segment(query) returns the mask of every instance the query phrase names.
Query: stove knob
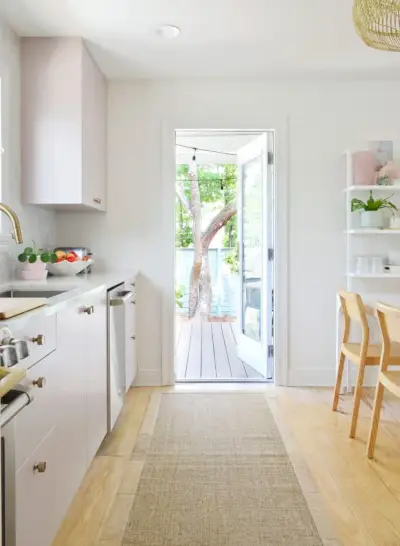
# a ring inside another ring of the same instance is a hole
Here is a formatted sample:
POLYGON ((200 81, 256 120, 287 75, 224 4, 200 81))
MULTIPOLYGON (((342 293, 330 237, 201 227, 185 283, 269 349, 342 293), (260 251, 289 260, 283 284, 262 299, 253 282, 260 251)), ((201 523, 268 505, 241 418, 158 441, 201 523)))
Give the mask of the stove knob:
POLYGON ((19 360, 17 352, 15 346, 9 345, 2 345, 4 346, 0 346, 0 353, 2 357, 2 361, 4 366, 8 368, 18 364, 19 360))
POLYGON ((27 342, 22 340, 12 338, 9 343, 11 345, 15 347, 17 351, 20 360, 21 360, 28 357, 29 355, 29 350, 27 342))
POLYGON ((37 343, 37 345, 43 346, 45 343, 45 336, 41 334, 38 334, 36 337, 32 338, 32 342, 37 343))
POLYGON ((39 473, 43 473, 45 472, 47 467, 47 463, 45 461, 37 463, 33 466, 33 470, 38 472, 39 473))
POLYGON ((45 377, 38 377, 37 379, 32 381, 32 383, 33 385, 38 387, 39 388, 44 388, 46 384, 46 380, 45 377))

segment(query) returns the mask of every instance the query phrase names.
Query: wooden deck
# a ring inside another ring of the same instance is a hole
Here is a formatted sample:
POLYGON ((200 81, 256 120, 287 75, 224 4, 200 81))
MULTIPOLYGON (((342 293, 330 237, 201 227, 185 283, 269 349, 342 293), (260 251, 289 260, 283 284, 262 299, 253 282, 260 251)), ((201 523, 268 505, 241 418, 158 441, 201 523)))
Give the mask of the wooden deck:
POLYGON ((215 379, 222 380, 228 380, 237 379, 241 380, 264 379, 262 375, 240 360, 237 356, 235 330, 235 323, 227 322, 212 322, 196 320, 190 321, 183 321, 178 318, 176 322, 176 347, 175 358, 176 380, 211 380, 215 379))

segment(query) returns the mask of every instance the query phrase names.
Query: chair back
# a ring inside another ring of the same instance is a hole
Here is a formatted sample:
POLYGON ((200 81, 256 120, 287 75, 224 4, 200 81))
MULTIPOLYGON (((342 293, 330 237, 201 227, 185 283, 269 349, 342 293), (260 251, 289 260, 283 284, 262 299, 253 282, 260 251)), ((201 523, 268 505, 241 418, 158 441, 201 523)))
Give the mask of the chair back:
POLYGON ((360 295, 342 290, 339 294, 342 312, 344 317, 344 322, 343 343, 348 342, 350 334, 351 325, 351 321, 354 321, 360 324, 361 328, 362 339, 361 343, 363 347, 367 348, 369 340, 369 329, 366 311, 363 301, 360 295))
POLYGON ((390 349, 390 343, 400 343, 400 308, 388 305, 378 301, 377 308, 377 312, 383 343, 383 349, 390 349))

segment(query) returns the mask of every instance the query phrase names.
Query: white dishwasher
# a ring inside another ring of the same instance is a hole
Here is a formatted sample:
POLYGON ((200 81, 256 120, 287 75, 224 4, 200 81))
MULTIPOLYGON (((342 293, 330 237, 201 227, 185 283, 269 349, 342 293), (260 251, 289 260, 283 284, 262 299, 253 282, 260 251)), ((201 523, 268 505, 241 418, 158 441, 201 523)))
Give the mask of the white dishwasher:
POLYGON ((124 282, 108 290, 107 304, 108 308, 108 337, 107 341, 108 347, 108 433, 112 430, 122 409, 126 392, 126 310, 125 306, 132 303, 134 295, 132 291, 125 290, 124 282))

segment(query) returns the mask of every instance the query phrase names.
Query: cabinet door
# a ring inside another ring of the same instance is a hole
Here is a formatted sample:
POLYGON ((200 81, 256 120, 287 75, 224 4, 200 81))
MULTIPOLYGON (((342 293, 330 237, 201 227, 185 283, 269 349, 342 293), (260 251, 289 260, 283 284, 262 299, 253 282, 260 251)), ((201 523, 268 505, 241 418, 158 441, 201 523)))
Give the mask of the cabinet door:
MULTIPOLYGON (((134 295, 133 300, 125 306, 125 337, 126 341, 125 346, 126 376, 126 390, 128 391, 132 384, 136 376, 137 371, 136 340, 136 295, 134 295)), ((131 291, 135 294, 135 281, 129 281, 125 283, 125 290, 131 291)))
POLYGON ((86 420, 85 349, 84 329, 86 322, 80 307, 77 306, 58 314, 58 346, 57 353, 62 376, 59 399, 60 407, 58 425, 62 432, 64 443, 69 448, 64 450, 65 454, 64 465, 63 463, 65 509, 69 505, 81 482, 87 469, 87 439, 86 420))
POLYGON ((106 118, 107 106, 105 78, 84 47, 82 57, 82 99, 83 103, 82 114, 82 144, 83 148, 82 161, 82 174, 83 186, 82 190, 83 204, 102 210, 106 210, 106 118))
POLYGON ((90 314, 84 313, 85 325, 83 329, 85 346, 84 356, 85 360, 86 408, 88 463, 90 464, 107 432, 107 310, 107 296, 105 291, 98 295, 87 299, 87 308, 94 312, 90 314))
POLYGON ((81 40, 76 38, 24 38, 21 43, 21 107, 22 129, 21 133, 22 147, 22 178, 23 200, 28 204, 70 205, 82 203, 82 149, 81 40))
POLYGON ((16 546, 50 546, 65 513, 63 506, 63 487, 67 478, 64 474, 60 463, 62 450, 67 451, 71 448, 70 442, 64 441, 56 425, 33 452, 16 474, 16 546))

